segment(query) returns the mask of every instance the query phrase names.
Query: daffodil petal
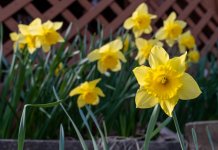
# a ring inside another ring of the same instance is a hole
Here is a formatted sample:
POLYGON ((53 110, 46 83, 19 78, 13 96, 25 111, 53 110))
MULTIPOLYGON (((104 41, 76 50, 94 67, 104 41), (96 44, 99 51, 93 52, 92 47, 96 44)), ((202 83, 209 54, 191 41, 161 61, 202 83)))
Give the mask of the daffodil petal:
POLYGON ((151 69, 149 67, 145 66, 141 65, 143 66, 136 67, 133 71, 134 74, 140 86, 143 86, 145 83, 145 77, 146 73, 151 69))
POLYGON ((83 91, 80 86, 78 87, 77 87, 71 90, 69 94, 69 96, 72 96, 77 95, 83 93, 83 91))
POLYGON ((169 55, 168 54, 162 47, 158 46, 154 46, 151 50, 151 52, 149 56, 149 63, 152 69, 153 68, 154 68, 158 66, 159 65, 166 64, 169 59, 169 55))
POLYGON ((173 22, 176 18, 177 16, 175 12, 172 12, 166 20, 166 22, 173 22))
POLYGON ((47 29, 51 29, 53 27, 53 23, 49 20, 43 24, 43 27, 47 29))
POLYGON ((10 32, 10 37, 12 41, 18 41, 19 40, 19 36, 16 32, 12 32, 11 34, 10 32))
POLYGON ((35 52, 36 48, 34 47, 28 47, 28 50, 30 54, 33 54, 35 52))
POLYGON ((91 104, 94 105, 100 104, 99 103, 99 98, 98 95, 94 101, 93 100, 91 104))
POLYGON ((135 41, 136 46, 139 50, 140 49, 144 48, 147 43, 147 40, 146 40, 142 38, 137 38, 135 41))
POLYGON ((140 13, 138 14, 142 13, 143 14, 148 12, 148 8, 146 4, 144 3, 140 4, 136 9, 136 12, 140 13))
POLYGON ((146 59, 145 57, 139 57, 139 62, 138 60, 139 64, 139 65, 143 65, 145 63, 146 59))
POLYGON ((102 97, 105 97, 105 95, 101 89, 97 87, 96 86, 95 90, 98 95, 102 97))
POLYGON ((77 104, 79 108, 81 108, 85 106, 86 104, 85 100, 83 99, 82 95, 80 95, 77 100, 77 104))
POLYGON ((121 49, 122 49, 123 45, 122 40, 119 38, 109 43, 110 47, 112 50, 113 51, 117 51, 121 49))
POLYGON ((107 70, 108 69, 104 67, 102 61, 98 61, 97 66, 98 69, 100 73, 104 74, 107 70))
POLYGON ((101 81, 100 77, 99 79, 95 79, 95 80, 89 82, 89 85, 92 87, 96 87, 96 85, 101 81))
POLYGON ((184 46, 180 44, 179 43, 179 47, 180 53, 185 53, 186 51, 186 50, 185 46, 184 46))
POLYGON ((117 54, 119 59, 123 61, 124 62, 126 62, 127 61, 125 57, 122 52, 118 51, 117 54))
POLYGON ((94 50, 88 54, 87 59, 88 57, 89 61, 91 61, 92 62, 97 60, 101 58, 101 54, 100 54, 98 49, 96 49, 94 50))
POLYGON ((20 32, 22 33, 20 34, 27 35, 29 34, 28 27, 27 25, 20 24, 18 26, 20 32))
POLYGON ((142 35, 143 31, 144 30, 140 30, 133 28, 133 32, 135 37, 136 38, 142 35))
POLYGON ((121 63, 118 59, 116 67, 112 69, 111 70, 115 72, 119 71, 120 69, 121 71, 121 63))
POLYGON ((132 18, 128 18, 124 23, 124 28, 128 30, 129 29, 131 29, 134 25, 134 20, 133 22, 132 18))
POLYGON ((135 99, 136 107, 137 108, 149 108, 154 107, 157 103, 158 105, 158 100, 154 97, 152 97, 152 96, 148 94, 146 90, 142 88, 141 88, 137 91, 135 99))
POLYGON ((168 62, 172 68, 173 68, 177 71, 183 73, 186 69, 186 64, 185 60, 186 60, 187 53, 185 53, 179 57, 175 57, 169 60, 169 62, 168 62))
POLYGON ((163 110, 168 116, 172 117, 172 113, 174 109, 174 108, 176 105, 178 101, 178 97, 174 97, 174 98, 167 100, 160 100, 160 105, 163 110))
POLYGON ((164 28, 161 28, 156 32, 155 37, 156 38, 160 40, 161 40, 165 39, 166 35, 164 31, 164 28))
POLYGON ((176 40, 171 39, 167 39, 166 42, 170 48, 171 47, 174 45, 175 41, 176 40))
POLYGON ((179 20, 175 21, 183 28, 185 28, 187 24, 186 22, 179 20))
POLYGON ((144 33, 148 34, 152 32, 152 27, 150 26, 144 30, 144 33))
POLYGON ((39 18, 34 19, 32 22, 31 22, 29 26, 36 26, 41 25, 41 19, 39 18))
POLYGON ((42 48, 45 53, 49 52, 50 48, 50 46, 48 45, 43 45, 42 48))
POLYGON ((53 25, 54 29, 57 30, 61 28, 63 24, 63 22, 54 22, 53 25))
POLYGON ((180 99, 184 100, 188 100, 196 98, 201 94, 201 91, 198 85, 191 75, 190 75, 186 73, 185 72, 182 78, 182 83, 183 83, 182 87, 179 90, 178 92, 179 96, 180 99))

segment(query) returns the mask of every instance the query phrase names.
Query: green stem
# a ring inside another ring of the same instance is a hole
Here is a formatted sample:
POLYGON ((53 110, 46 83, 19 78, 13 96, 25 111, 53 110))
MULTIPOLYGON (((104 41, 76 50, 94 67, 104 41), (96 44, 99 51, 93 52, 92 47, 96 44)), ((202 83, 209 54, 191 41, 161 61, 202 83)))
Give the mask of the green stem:
POLYGON ((144 150, 148 150, 150 141, 151 140, 151 136, 154 129, 155 125, 157 121, 157 119, 159 115, 160 108, 159 105, 156 105, 153 111, 150 119, 148 125, 147 130, 145 136, 144 146, 144 150))
POLYGON ((177 132, 177 133, 180 143, 182 150, 186 150, 184 139, 179 126, 175 111, 173 111, 172 115, 174 122, 177 132))

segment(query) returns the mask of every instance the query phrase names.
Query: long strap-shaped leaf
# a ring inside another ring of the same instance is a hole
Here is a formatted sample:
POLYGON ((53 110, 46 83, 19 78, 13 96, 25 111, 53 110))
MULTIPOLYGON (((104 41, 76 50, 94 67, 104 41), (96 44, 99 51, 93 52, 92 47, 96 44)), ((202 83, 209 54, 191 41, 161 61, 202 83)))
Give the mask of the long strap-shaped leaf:
POLYGON ((58 100, 58 101, 50 103, 42 104, 26 104, 24 107, 21 118, 20 123, 18 135, 18 150, 23 150, 25 137, 25 128, 26 124, 25 123, 26 117, 26 113, 27 107, 38 107, 38 108, 42 107, 44 108, 49 107, 53 107, 58 105, 65 101, 66 100, 58 100))
POLYGON ((79 112, 82 119, 91 137, 94 149, 94 150, 98 150, 97 144, 95 139, 92 133, 86 118, 82 110, 80 109, 79 108, 79 112))
POLYGON ((64 130, 62 124, 60 126, 60 132, 59 145, 59 150, 64 150, 64 130))
MULTIPOLYGON (((67 116, 74 128, 76 132, 80 142, 84 150, 88 150, 87 146, 79 130, 74 122, 64 107, 60 102, 59 104, 67 116)), ((61 101, 60 100, 54 87, 53 86, 53 91, 55 96, 57 100, 57 101, 61 101)))
POLYGON ((89 107, 86 106, 86 108, 88 112, 93 120, 100 134, 101 138, 103 142, 103 148, 104 150, 108 150, 109 148, 108 149, 108 144, 107 143, 104 135, 102 131, 101 130, 96 118, 95 117, 95 116, 89 107))

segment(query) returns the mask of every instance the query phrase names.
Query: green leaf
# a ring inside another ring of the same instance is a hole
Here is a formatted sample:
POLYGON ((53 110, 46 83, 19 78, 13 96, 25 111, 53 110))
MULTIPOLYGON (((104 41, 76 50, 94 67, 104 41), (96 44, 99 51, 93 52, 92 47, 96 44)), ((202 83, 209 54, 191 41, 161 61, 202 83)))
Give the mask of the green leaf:
MULTIPOLYGON (((70 116, 67 112, 63 105, 60 103, 60 105, 63 110, 67 116, 74 128, 76 132, 80 142, 84 150, 88 150, 87 146, 79 130, 74 122, 70 116)), ((60 100, 54 87, 53 88, 53 92, 55 96, 55 98, 58 100, 56 101, 60 101, 60 100)))
POLYGON ((157 104, 154 109, 151 116, 148 124, 146 133, 145 137, 144 146, 144 150, 148 150, 150 141, 151 139, 151 135, 153 131, 159 115, 160 108, 158 104, 157 104))
POLYGON ((94 122, 100 134, 101 138, 103 142, 103 149, 105 150, 109 150, 108 145, 106 141, 106 139, 102 131, 101 130, 96 118, 95 117, 95 116, 91 110, 88 106, 85 106, 87 110, 94 122))
POLYGON ((192 128, 192 136, 195 147, 196 150, 200 149, 198 147, 198 142, 196 133, 194 128, 192 128))
POLYGON ((180 129, 178 121, 176 115, 175 111, 173 111, 172 115, 174 122, 177 132, 177 133, 180 143, 182 150, 186 150, 184 139, 180 129))
POLYGON ((94 149, 94 150, 98 150, 97 144, 95 139, 92 133, 86 118, 82 110, 80 109, 79 108, 79 112, 84 124, 85 124, 86 127, 91 137, 94 149))
POLYGON ((62 124, 60 126, 60 131, 59 144, 59 150, 64 150, 64 130, 62 124))
POLYGON ((208 127, 209 126, 206 126, 206 130, 209 142, 212 150, 216 150, 215 149, 212 138, 210 131, 208 127))

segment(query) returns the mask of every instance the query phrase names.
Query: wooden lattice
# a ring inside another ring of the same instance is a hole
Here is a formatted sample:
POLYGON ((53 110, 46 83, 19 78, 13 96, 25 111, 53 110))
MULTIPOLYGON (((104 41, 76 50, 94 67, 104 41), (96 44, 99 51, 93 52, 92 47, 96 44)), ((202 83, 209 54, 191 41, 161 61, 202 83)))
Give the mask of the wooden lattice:
POLYGON ((4 55, 9 58, 12 53, 12 44, 9 38, 8 34, 13 31, 17 31, 17 23, 27 23, 38 16, 45 21, 49 19, 55 21, 63 21, 65 26, 63 28, 65 29, 70 22, 73 22, 74 26, 73 30, 70 35, 72 39, 79 30, 84 34, 84 29, 88 24, 88 29, 87 34, 92 34, 96 32, 97 28, 97 21, 101 24, 104 30, 104 35, 105 37, 109 36, 110 32, 113 32, 122 25, 125 19, 130 16, 136 7, 141 3, 145 1, 149 6, 150 11, 158 15, 158 19, 153 24, 155 29, 157 29, 161 26, 163 21, 171 11, 176 11, 180 19, 186 20, 192 32, 197 39, 197 44, 202 55, 215 55, 218 59, 218 51, 216 47, 216 43, 218 35, 218 16, 214 10, 208 8, 208 1, 212 4, 214 0, 204 0, 206 1, 198 0, 143 0, 31 0, 0 0, 0 22, 3 22, 5 34, 4 35, 4 55))

